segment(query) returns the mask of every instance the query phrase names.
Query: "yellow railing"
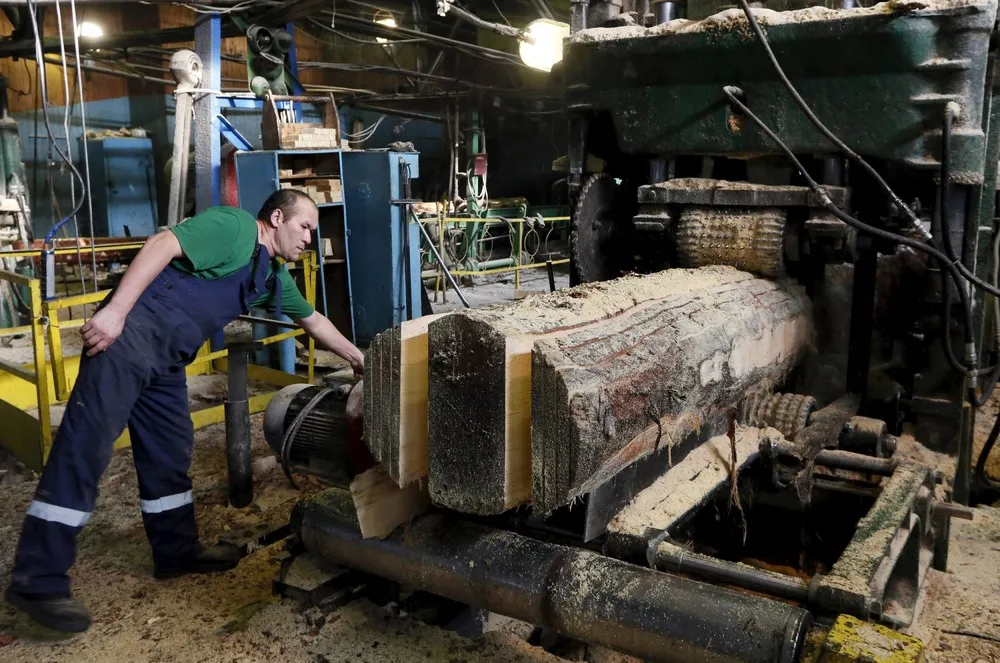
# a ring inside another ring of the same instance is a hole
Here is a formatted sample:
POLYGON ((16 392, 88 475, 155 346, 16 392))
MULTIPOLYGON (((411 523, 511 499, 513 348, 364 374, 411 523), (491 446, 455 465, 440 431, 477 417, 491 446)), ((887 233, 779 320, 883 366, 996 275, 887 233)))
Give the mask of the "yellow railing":
MULTIPOLYGON (((445 228, 450 224, 487 223, 505 221, 517 225, 517 255, 520 256, 523 250, 524 236, 524 224, 529 221, 536 221, 536 218, 507 218, 493 217, 471 218, 438 216, 435 220, 438 225, 438 251, 443 258, 445 254, 444 240, 445 228)), ((543 268, 548 266, 550 262, 538 262, 529 264, 505 266, 481 270, 450 270, 452 276, 481 276, 500 273, 514 272, 515 277, 515 289, 520 289, 520 275, 522 270, 543 268)), ((439 290, 443 288, 445 281, 442 266, 438 264, 438 274, 435 280, 435 286, 434 293, 436 302, 439 290)), ((569 222, 572 217, 566 216, 541 218, 545 222, 569 222)), ((569 258, 550 261, 553 266, 558 265, 569 264, 569 258)))
MULTIPOLYGON (((31 324, 0 330, 0 335, 31 334, 33 361, 31 367, 0 361, 0 417, 4 422, 0 443, 30 468, 40 470, 48 456, 52 443, 52 407, 68 400, 79 369, 80 356, 64 357, 60 330, 82 326, 87 319, 59 320, 61 310, 98 303, 111 291, 102 291, 47 300, 42 299, 41 280, 0 269, 0 279, 18 287, 28 287, 31 324), (37 419, 29 410, 38 410, 37 419), (46 344, 50 354, 46 358, 46 344), (50 382, 49 363, 52 371, 50 382)), ((248 367, 248 378, 281 387, 296 383, 313 382, 315 367, 315 342, 309 337, 307 377, 293 375, 268 367, 253 365, 248 367)), ((187 369, 189 376, 226 370, 228 350, 211 351, 207 342, 187 369)), ((312 252, 304 254, 300 260, 304 274, 305 298, 315 307, 317 262, 312 252)), ((190 413, 195 429, 224 421, 224 404, 190 413)), ((302 328, 259 339, 266 346, 305 334, 302 328)), ((273 396, 273 392, 250 397, 250 413, 261 412, 273 396)), ((141 243, 124 243, 94 247, 97 252, 139 250, 141 243)), ((0 257, 42 257, 39 250, 0 252, 0 257)), ((130 442, 127 429, 115 442, 116 447, 127 446, 130 442)), ((76 248, 55 250, 57 254, 76 254, 76 248)), ((80 251, 89 254, 90 246, 80 251)))

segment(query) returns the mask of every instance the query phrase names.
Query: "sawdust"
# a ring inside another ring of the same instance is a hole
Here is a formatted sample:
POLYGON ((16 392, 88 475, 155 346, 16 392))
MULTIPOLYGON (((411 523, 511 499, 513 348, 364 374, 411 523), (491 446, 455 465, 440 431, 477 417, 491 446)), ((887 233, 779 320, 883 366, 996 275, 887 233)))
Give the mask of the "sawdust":
POLYGON ((891 477, 884 481, 879 499, 870 511, 859 521, 853 539, 840 558, 834 565, 829 574, 823 577, 822 584, 860 594, 867 594, 870 580, 880 560, 884 557, 893 536, 910 512, 909 501, 916 488, 925 478, 926 470, 918 465, 901 463, 891 477))
MULTIPOLYGON (((555 663, 561 660, 507 633, 490 633, 474 641, 361 601, 351 604, 316 621, 290 601, 278 600, 270 594, 284 547, 280 543, 252 552, 233 572, 165 581, 153 581, 151 557, 142 526, 130 449, 117 451, 100 484, 100 495, 92 522, 81 532, 78 562, 71 572, 74 592, 94 613, 94 624, 88 633, 67 638, 37 626, 5 604, 0 603, 0 659, 7 663, 67 660, 84 663, 188 661, 202 663, 315 663, 320 661, 354 663, 437 661, 555 663)), ((202 539, 209 542, 273 529, 287 522, 295 498, 287 499, 290 491, 281 471, 255 477, 255 504, 241 511, 225 506, 226 484, 223 425, 197 430, 192 473, 197 517, 202 539)), ((35 480, 29 473, 22 477, 9 459, 0 464, 6 471, 0 486, 0 574, 6 585, 23 516, 34 492, 35 480)), ((252 456, 265 459, 272 454, 260 431, 261 414, 252 420, 252 456)), ((296 478, 311 492, 318 487, 308 475, 296 478)))
MULTIPOLYGON (((752 277, 733 268, 724 266, 713 266, 694 269, 677 269, 646 275, 627 275, 611 281, 590 283, 529 298, 512 303, 496 305, 455 314, 483 322, 495 328, 500 334, 540 334, 591 323, 617 315, 640 304, 669 294, 673 296, 698 290, 709 284, 739 282, 752 277)), ((449 323, 453 316, 431 323, 430 332, 433 340, 435 330, 449 323)))
MULTIPOLYGON (((762 28, 808 22, 867 18, 881 16, 904 15, 922 11, 942 11, 970 6, 987 6, 993 3, 982 0, 891 0, 868 7, 860 7, 849 9, 831 9, 821 6, 789 11, 778 11, 761 8, 751 8, 753 15, 762 28)), ((736 32, 746 39, 756 38, 741 8, 730 8, 701 20, 678 19, 652 27, 631 26, 585 29, 570 36, 571 43, 591 43, 636 38, 643 38, 682 34, 736 32)))
POLYGON ((715 190, 752 191, 771 191, 780 192, 787 191, 790 187, 782 185, 769 185, 757 184, 746 181, 734 181, 705 178, 677 178, 651 185, 651 187, 670 190, 676 189, 683 190, 715 190))
POLYGON ((954 475, 956 466, 956 460, 955 456, 933 450, 920 443, 915 437, 912 424, 908 423, 903 425, 903 433, 897 437, 897 447, 893 457, 899 460, 908 460, 923 465, 941 473, 945 477, 945 482, 949 485, 954 475))
POLYGON ((1000 572, 1000 510, 986 507, 976 509, 974 521, 952 520, 948 572, 929 571, 914 623, 904 631, 919 638, 927 645, 927 663, 971 663, 979 660, 1000 662, 1000 572))

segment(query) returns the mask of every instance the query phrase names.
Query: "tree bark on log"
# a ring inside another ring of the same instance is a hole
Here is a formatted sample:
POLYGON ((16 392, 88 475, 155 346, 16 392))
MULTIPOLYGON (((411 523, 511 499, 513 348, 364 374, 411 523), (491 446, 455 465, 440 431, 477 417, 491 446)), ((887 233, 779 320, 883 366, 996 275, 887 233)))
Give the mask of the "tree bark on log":
POLYGON ((693 292, 664 292, 663 296, 629 310, 626 314, 553 338, 537 340, 532 353, 532 416, 533 507, 536 513, 546 514, 598 487, 635 460, 699 427, 702 417, 733 407, 749 391, 776 386, 785 380, 812 339, 811 303, 801 286, 755 278, 745 272, 699 269, 700 286, 693 292))
POLYGON ((429 479, 431 498, 437 504, 468 513, 497 514, 532 500, 532 347, 541 340, 556 340, 598 325, 606 324, 665 297, 687 301, 705 289, 705 278, 718 285, 753 280, 752 276, 729 267, 708 267, 699 269, 677 269, 645 276, 629 276, 607 282, 593 283, 530 298, 511 304, 458 312, 432 323, 429 329, 429 479))
POLYGON ((400 488, 426 476, 428 464, 428 429, 427 422, 428 400, 428 327, 431 322, 448 314, 435 314, 405 322, 377 335, 373 340, 366 355, 366 369, 364 409, 364 440, 369 449, 400 488))

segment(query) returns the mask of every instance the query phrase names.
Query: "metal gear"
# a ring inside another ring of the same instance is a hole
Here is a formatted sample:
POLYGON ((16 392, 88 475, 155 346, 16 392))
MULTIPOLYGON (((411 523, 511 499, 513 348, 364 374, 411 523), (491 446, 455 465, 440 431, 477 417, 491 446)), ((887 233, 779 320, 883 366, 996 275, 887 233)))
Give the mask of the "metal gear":
POLYGON ((808 423, 809 418, 817 406, 814 397, 795 394, 774 394, 758 393, 747 398, 742 404, 739 420, 744 424, 759 427, 770 426, 780 431, 788 440, 792 440, 808 423))
POLYGON ((592 175, 584 184, 577 199, 572 218, 571 251, 574 281, 580 283, 608 280, 617 277, 620 273, 616 237, 623 228, 615 228, 621 197, 619 186, 611 175, 604 173, 592 175))

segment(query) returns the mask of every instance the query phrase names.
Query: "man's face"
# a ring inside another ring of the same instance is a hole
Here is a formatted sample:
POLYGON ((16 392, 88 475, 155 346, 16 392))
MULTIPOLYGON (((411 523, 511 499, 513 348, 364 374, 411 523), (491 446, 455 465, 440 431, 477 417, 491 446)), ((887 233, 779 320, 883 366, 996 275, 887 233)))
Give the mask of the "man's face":
POLYGON ((271 221, 276 230, 275 237, 275 245, 277 256, 289 261, 297 260, 309 245, 311 241, 311 233, 316 229, 318 222, 318 209, 307 201, 298 201, 289 214, 284 214, 279 210, 272 211, 271 221))

